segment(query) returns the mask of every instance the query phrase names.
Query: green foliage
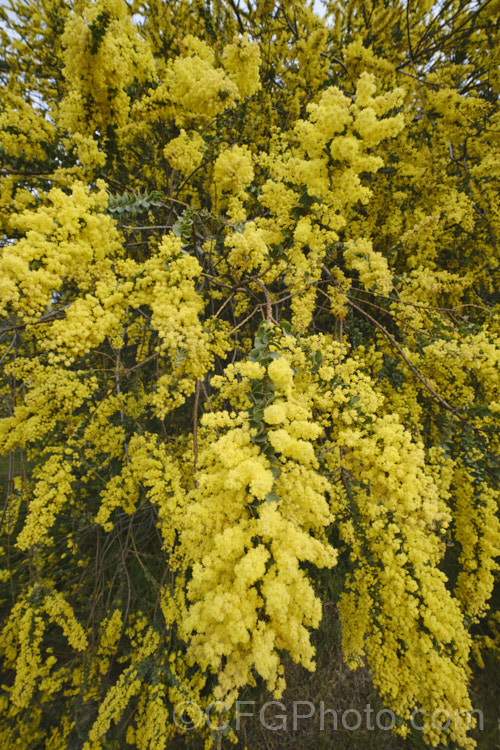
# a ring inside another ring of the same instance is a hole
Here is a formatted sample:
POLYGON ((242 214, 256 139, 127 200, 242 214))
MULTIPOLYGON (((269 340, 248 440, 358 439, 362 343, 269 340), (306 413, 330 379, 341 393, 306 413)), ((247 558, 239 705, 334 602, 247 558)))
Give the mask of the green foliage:
POLYGON ((149 193, 145 190, 143 193, 139 190, 130 194, 126 192, 120 195, 109 195, 108 210, 111 215, 115 214, 142 213, 149 211, 151 207, 159 207, 163 205, 162 201, 163 197, 159 191, 153 191, 149 193))

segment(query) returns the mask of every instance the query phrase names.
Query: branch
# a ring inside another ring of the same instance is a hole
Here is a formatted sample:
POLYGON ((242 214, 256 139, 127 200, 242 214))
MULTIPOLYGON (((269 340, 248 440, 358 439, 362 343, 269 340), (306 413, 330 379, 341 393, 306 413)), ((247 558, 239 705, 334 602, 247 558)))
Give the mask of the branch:
POLYGON ((12 341, 9 346, 7 350, 0 360, 1 365, 6 358, 13 347, 16 341, 17 335, 17 331, 15 331, 14 334, 12 341))
POLYGON ((71 303, 58 310, 48 313, 37 320, 29 322, 21 323, 4 328, 0 330, 0 334, 10 331, 14 331, 21 330, 29 326, 36 325, 52 320, 63 318, 62 313, 69 307, 71 303))
POLYGON ((273 318, 272 313, 272 307, 271 298, 268 289, 259 279, 255 278, 251 280, 253 280, 262 290, 266 298, 266 318, 268 324, 274 323, 274 324, 278 325, 277 321, 273 318))
POLYGON ((321 52, 320 55, 331 61, 340 65, 343 69, 346 74, 348 74, 348 70, 344 63, 339 59, 336 57, 325 52, 321 52))
MULTIPOLYGON (((196 382, 195 393, 194 413, 193 418, 193 443, 194 457, 193 470, 196 478, 196 475, 198 467, 198 442, 197 438, 198 422, 198 409, 200 389, 200 381, 198 378, 196 382)), ((195 478, 195 489, 198 489, 198 482, 195 478)))
POLYGON ((407 365, 413 373, 441 405, 464 421, 467 421, 456 412, 458 411, 454 408, 438 394, 436 392, 427 382, 405 355, 402 349, 391 334, 387 330, 387 329, 368 313, 348 298, 348 304, 363 314, 387 337, 395 348, 396 348, 407 365))

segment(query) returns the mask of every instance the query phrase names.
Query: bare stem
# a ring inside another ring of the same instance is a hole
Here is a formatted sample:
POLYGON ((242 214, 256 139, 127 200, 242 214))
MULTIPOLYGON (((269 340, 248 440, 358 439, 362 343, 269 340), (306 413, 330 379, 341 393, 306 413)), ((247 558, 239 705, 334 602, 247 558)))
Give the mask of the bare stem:
MULTIPOLYGON (((195 393, 194 413, 193 418, 193 440, 194 462, 193 468, 194 470, 194 475, 196 476, 198 465, 198 441, 197 437, 198 425, 198 411, 200 388, 200 382, 199 378, 196 382, 195 393)), ((198 489, 198 482, 195 477, 195 488, 198 489)))

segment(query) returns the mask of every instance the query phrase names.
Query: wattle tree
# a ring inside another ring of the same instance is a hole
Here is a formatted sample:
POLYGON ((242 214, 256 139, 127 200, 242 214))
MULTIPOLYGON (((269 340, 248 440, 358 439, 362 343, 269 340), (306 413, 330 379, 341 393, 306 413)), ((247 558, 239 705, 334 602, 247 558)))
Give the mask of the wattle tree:
POLYGON ((499 552, 500 266, 500 67, 499 0, 324 2, 319 13, 308 1, 11 0, 0 8, 0 362, 1 545, 2 677, 0 744, 6 748, 132 748, 162 750, 184 731, 173 715, 178 704, 213 708, 211 726, 202 721, 195 732, 207 748, 239 739, 233 722, 236 700, 263 685, 278 699, 287 687, 286 659, 315 670, 312 635, 323 617, 317 582, 334 569, 343 584, 338 600, 344 658, 350 667, 366 664, 381 701, 397 718, 395 730, 404 736, 415 711, 454 717, 443 730, 429 723, 423 731, 425 744, 472 748, 470 682, 472 659, 500 646, 500 618, 494 604, 499 552))

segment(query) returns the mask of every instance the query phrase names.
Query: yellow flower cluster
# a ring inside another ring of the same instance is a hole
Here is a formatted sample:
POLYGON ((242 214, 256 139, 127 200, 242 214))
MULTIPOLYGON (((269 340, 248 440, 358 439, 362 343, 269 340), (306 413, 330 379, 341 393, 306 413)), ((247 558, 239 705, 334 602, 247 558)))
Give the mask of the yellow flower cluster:
POLYGON ((381 253, 374 251, 370 240, 360 238, 356 240, 351 240, 346 243, 346 248, 344 255, 347 267, 357 271, 362 285, 369 291, 377 291, 384 295, 389 294, 393 288, 393 283, 387 260, 381 253))
POLYGON ((142 692, 139 699, 137 714, 136 727, 128 726, 126 737, 127 744, 140 749, 156 748, 163 750, 168 746, 168 742, 175 736, 175 729, 172 725, 170 714, 166 706, 166 690, 162 685, 148 686, 142 692))
POLYGON ((199 167, 203 159, 204 143, 202 136, 194 130, 188 133, 181 127, 180 135, 169 142, 163 151, 164 155, 172 167, 186 175, 191 174, 195 169, 199 167))
MULTIPOLYGON (((158 717, 158 707, 155 701, 145 701, 143 690, 143 672, 141 669, 148 658, 158 653, 160 642, 160 637, 158 633, 139 619, 136 628, 132 627, 129 628, 132 644, 136 646, 131 665, 123 670, 115 684, 110 687, 99 707, 97 716, 88 734, 88 741, 83 744, 84 750, 97 750, 103 747, 101 743, 112 723, 118 721, 131 700, 142 693, 141 711, 143 726, 139 720, 140 732, 151 728, 147 713, 154 709, 158 717), (140 645, 136 643, 133 635, 140 633, 140 645)), ((161 737, 163 733, 161 725, 153 729, 153 733, 161 737)))
MULTIPOLYGON (((65 48, 64 59, 64 72, 68 90, 62 105, 61 118, 70 133, 98 140, 107 136, 108 127, 121 128, 127 123, 130 106, 130 101, 127 90, 134 80, 142 82, 152 79, 154 71, 154 61, 150 50, 139 37, 131 20, 127 4, 122 0, 100 0, 86 4, 80 13, 74 12, 66 23, 62 41, 65 48)), ((86 142, 76 139, 77 145, 86 142)))
POLYGON ((226 246, 231 248, 227 260, 228 264, 240 272, 245 271, 249 271, 262 268, 268 259, 269 255, 269 249, 263 237, 262 231, 257 228, 254 222, 250 221, 245 224, 243 232, 233 233, 229 234, 226 240, 226 246))
POLYGON ((239 94, 237 84, 220 68, 214 67, 213 55, 206 44, 190 36, 185 45, 186 49, 185 56, 176 57, 169 65, 167 71, 167 79, 155 93, 156 100, 165 95, 173 109, 176 124, 181 127, 194 123, 206 123, 226 109, 234 106, 239 94), (209 50, 209 54, 204 54, 205 50, 209 50))
POLYGON ((254 42, 249 42, 248 35, 240 38, 236 37, 232 44, 228 44, 224 47, 223 58, 223 65, 229 76, 236 84, 241 97, 253 96, 261 87, 259 76, 259 72, 261 60, 259 46, 254 42))
MULTIPOLYGON (((456 539, 461 547, 460 561, 461 565, 456 587, 456 593, 464 612, 476 620, 488 610, 488 602, 491 596, 495 582, 495 573, 499 567, 496 560, 500 555, 500 522, 497 514, 500 495, 499 491, 489 486, 484 480, 478 482, 473 469, 460 468, 455 471, 454 484, 456 539)), ((468 461, 480 460, 480 455, 468 455, 468 461)))
MULTIPOLYGON (((77 622, 72 608, 60 593, 54 591, 45 596, 43 603, 43 610, 48 615, 49 621, 55 623, 60 626, 70 646, 76 650, 83 651, 87 645, 87 638, 81 625, 77 622)), ((52 658, 52 662, 55 663, 55 658, 52 658)))
POLYGON ((18 215, 12 223, 19 232, 25 234, 16 244, 5 247, 0 258, 0 310, 4 315, 8 309, 24 317, 40 315, 52 309, 54 294, 60 290, 64 279, 74 281, 84 293, 89 293, 99 280, 108 278, 113 259, 121 248, 118 232, 112 219, 102 213, 102 208, 107 204, 108 198, 103 181, 98 182, 98 191, 91 193, 82 183, 75 183, 71 195, 54 188, 48 194, 47 205, 42 205, 36 210, 27 210, 18 215))
POLYGON ((1 105, 0 112, 0 127, 2 150, 6 155, 16 156, 21 152, 34 159, 43 159, 45 155, 45 150, 47 143, 53 140, 55 133, 54 125, 25 101, 22 97, 2 87, 0 98, 1 105))
MULTIPOLYGON (((290 231, 290 199, 298 206, 303 206, 295 223, 293 244, 287 251, 290 262, 284 267, 286 281, 293 294, 292 305, 294 325, 304 331, 310 323, 316 300, 315 286, 320 278, 329 247, 339 239, 339 231, 344 228, 349 208, 359 202, 367 204, 373 192, 359 175, 377 172, 384 164, 383 158, 370 152, 383 140, 394 137, 405 127, 402 115, 386 116, 389 112, 402 104, 403 90, 399 88, 374 98, 376 87, 374 75, 363 74, 358 81, 356 101, 352 101, 336 87, 330 87, 323 91, 318 101, 307 105, 308 119, 297 120, 289 139, 291 148, 285 153, 277 143, 277 151, 262 159, 272 176, 263 187, 261 203, 270 210, 272 218, 259 220, 257 226, 267 232, 270 242, 278 242, 276 227, 284 234, 290 231), (285 199, 283 183, 295 185, 295 199, 289 189, 285 199)), ((347 265, 359 271, 371 286, 377 284, 383 294, 392 289, 392 281, 386 259, 372 248, 369 237, 356 241, 360 251, 355 253, 353 244, 347 246, 347 265)), ((335 308, 343 318, 342 303, 339 299, 335 308)))
POLYGON ((221 152, 217 158, 214 167, 213 174, 215 197, 220 210, 229 199, 229 214, 233 220, 239 220, 247 218, 242 210, 242 203, 247 197, 245 190, 253 180, 254 174, 251 154, 248 147, 235 145, 221 152))
POLYGON ((120 474, 111 478, 101 494, 100 507, 95 519, 108 532, 114 527, 110 518, 114 510, 120 507, 131 516, 135 511, 143 488, 148 499, 157 509, 159 517, 159 527, 163 537, 165 551, 172 551, 178 519, 183 510, 183 494, 180 472, 177 462, 168 452, 165 446, 159 445, 155 436, 146 434, 134 436, 127 445, 127 461, 120 474))
POLYGON ((43 668, 41 654, 41 644, 46 625, 43 618, 36 613, 36 609, 27 602, 18 602, 12 610, 10 617, 2 632, 2 648, 7 659, 15 669, 15 679, 10 694, 10 700, 16 708, 28 707, 36 688, 36 684, 43 668))
MULTIPOLYGON (((9 374, 31 384, 23 401, 17 405, 13 415, 2 421, 0 428, 0 450, 6 451, 25 446, 50 434, 61 421, 65 420, 65 435, 71 427, 73 413, 90 397, 97 384, 95 378, 82 383, 79 374, 60 367, 48 367, 21 357, 9 366, 9 374)), ((57 452, 60 461, 61 452, 57 452)))
MULTIPOLYGON (((457 602, 446 588, 446 579, 436 566, 445 550, 439 538, 449 522, 449 515, 433 481, 424 468, 423 446, 415 445, 396 417, 387 416, 374 420, 370 432, 342 427, 338 437, 345 449, 340 471, 346 474, 348 487, 346 501, 355 502, 358 519, 353 527, 349 521, 348 532, 357 567, 341 600, 340 610, 344 628, 343 645, 346 654, 354 665, 364 653, 374 671, 375 682, 394 710, 405 720, 418 705, 431 713, 438 708, 471 710, 466 688, 470 638, 463 625, 463 617, 457 602), (437 688, 435 679, 437 670, 441 677, 437 688)), ((466 746, 467 721, 465 717, 451 729, 451 736, 466 746)), ((431 727, 426 738, 433 744, 439 739, 439 732, 431 727)))
POLYGON ((35 487, 28 516, 25 524, 17 539, 17 546, 23 550, 36 545, 52 543, 50 532, 55 520, 56 516, 68 502, 71 493, 73 475, 71 463, 61 460, 60 452, 56 452, 50 456, 37 473, 35 487))
POLYGON ((101 740, 106 734, 113 721, 117 722, 131 700, 140 693, 142 686, 142 682, 137 676, 136 666, 131 666, 122 673, 113 687, 108 693, 104 701, 99 708, 98 716, 93 725, 89 733, 89 740, 83 744, 83 750, 101 750, 102 747, 101 740))
POLYGON ((157 253, 138 267, 134 293, 131 298, 137 304, 149 304, 152 312, 152 324, 158 332, 159 340, 158 352, 168 357, 169 364, 167 370, 158 380, 156 393, 152 394, 151 401, 160 419, 171 409, 184 402, 185 396, 194 390, 193 377, 202 377, 209 368, 212 356, 210 350, 210 335, 202 327, 199 317, 204 305, 202 298, 196 291, 194 282, 201 270, 198 261, 193 257, 182 253, 182 240, 171 234, 163 238, 157 253))
MULTIPOLYGON (((200 452, 196 489, 192 492, 187 511, 188 522, 181 536, 181 548, 187 560, 192 560, 192 577, 187 588, 188 607, 182 618, 180 632, 188 642, 188 661, 218 673, 215 696, 231 703, 236 699, 239 689, 252 680, 253 669, 267 682, 269 689, 280 695, 285 686, 279 650, 287 650, 294 660, 312 670, 314 653, 307 628, 318 626, 322 607, 299 563, 306 560, 320 567, 335 565, 336 555, 322 535, 332 519, 326 497, 330 484, 318 474, 313 444, 322 431, 312 420, 311 410, 295 388, 292 368, 284 356, 271 361, 266 370, 251 363, 241 363, 241 374, 251 371, 255 379, 272 384, 279 396, 277 401, 263 409, 263 417, 266 423, 284 425, 269 431, 269 447, 273 449, 280 470, 275 472, 268 456, 253 441, 248 419, 241 419, 243 415, 208 415, 202 419, 210 432, 226 426, 226 432, 200 452), (210 537, 201 532, 208 525, 211 529, 210 537)), ((234 392, 236 381, 232 380, 222 392, 234 392)), ((238 387, 249 388, 243 379, 238 387)))
POLYGON ((72 608, 62 595, 49 588, 45 591, 43 586, 31 586, 26 599, 18 601, 12 609, 9 617, 2 630, 0 650, 15 675, 13 685, 8 688, 9 698, 14 715, 21 709, 26 709, 30 704, 36 691, 51 693, 59 690, 67 675, 63 668, 61 675, 51 674, 57 660, 52 654, 52 649, 44 647, 44 636, 50 623, 54 623, 61 627, 68 644, 77 651, 83 651, 88 645, 84 630, 76 619, 72 608), (46 658, 41 654, 44 649, 47 653, 46 658))
MULTIPOLYGON (((482 649, 500 649, 498 616, 489 614, 499 570, 498 474, 500 391, 500 316, 497 308, 500 154, 498 0, 481 6, 479 24, 474 4, 444 4, 433 24, 431 3, 417 4, 401 26, 401 4, 325 3, 323 19, 304 1, 252 3, 248 13, 233 2, 195 3, 155 0, 12 0, 1 24, 0 164, 0 460, 2 491, 0 601, 6 615, 0 641, 3 663, 0 746, 98 749, 124 744, 147 750, 170 747, 177 740, 171 707, 188 700, 205 709, 215 698, 231 703, 259 678, 278 697, 285 687, 285 659, 313 670, 315 657, 311 633, 322 617, 315 570, 336 565, 332 538, 342 547, 343 570, 327 583, 339 603, 345 659, 354 666, 364 662, 385 705, 396 713, 401 734, 414 709, 462 717, 441 732, 429 725, 423 739, 429 745, 474 746, 467 736, 471 646, 480 665, 482 649), (451 32, 442 46, 443 23, 451 32)), ((198 727, 207 750, 221 739, 198 727)))
POLYGON ((120 609, 114 609, 112 615, 101 622, 99 644, 98 650, 99 658, 98 667, 101 674, 106 674, 110 665, 110 658, 114 652, 114 648, 121 635, 123 627, 123 621, 120 609))

